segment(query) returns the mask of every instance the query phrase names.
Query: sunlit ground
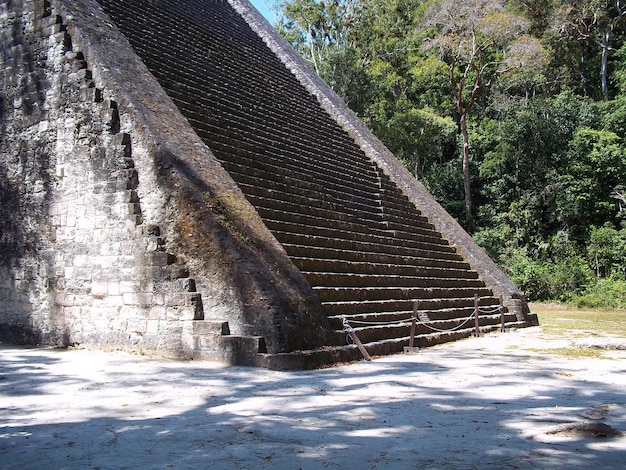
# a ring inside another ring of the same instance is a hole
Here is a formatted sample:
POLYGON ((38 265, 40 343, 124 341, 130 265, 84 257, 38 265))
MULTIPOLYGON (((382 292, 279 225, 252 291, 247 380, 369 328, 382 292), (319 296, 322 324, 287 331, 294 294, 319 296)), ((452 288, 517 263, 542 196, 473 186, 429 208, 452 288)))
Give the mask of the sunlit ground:
POLYGON ((626 337, 626 310, 608 309, 583 309, 573 308, 558 304, 552 304, 532 303, 531 310, 535 313, 537 313, 544 332, 559 335, 566 333, 576 335, 582 332, 601 335, 608 334, 622 337, 626 337))
MULTIPOLYGON (((552 304, 532 303, 531 310, 538 315, 540 324, 544 333, 561 338, 566 338, 574 341, 578 338, 610 337, 617 338, 626 338, 626 310, 612 309, 579 309, 560 304, 552 304)), ((572 346, 571 347, 557 348, 535 351, 570 357, 581 357, 601 358, 606 356, 607 348, 580 347, 572 346)))

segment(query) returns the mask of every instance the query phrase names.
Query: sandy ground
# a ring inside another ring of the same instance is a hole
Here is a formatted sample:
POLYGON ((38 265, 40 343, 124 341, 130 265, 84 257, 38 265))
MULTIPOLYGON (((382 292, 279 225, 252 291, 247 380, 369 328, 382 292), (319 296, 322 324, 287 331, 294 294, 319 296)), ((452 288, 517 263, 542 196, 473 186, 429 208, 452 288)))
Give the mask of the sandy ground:
POLYGON ((548 337, 539 327, 494 334, 406 354, 317 371, 279 372, 240 367, 226 367, 210 362, 184 362, 84 350, 34 349, 0 346, 0 469, 321 469, 479 469, 626 468, 626 435, 602 436, 626 429, 626 350, 607 350, 601 359, 571 359, 535 350, 571 345, 571 340, 548 337))

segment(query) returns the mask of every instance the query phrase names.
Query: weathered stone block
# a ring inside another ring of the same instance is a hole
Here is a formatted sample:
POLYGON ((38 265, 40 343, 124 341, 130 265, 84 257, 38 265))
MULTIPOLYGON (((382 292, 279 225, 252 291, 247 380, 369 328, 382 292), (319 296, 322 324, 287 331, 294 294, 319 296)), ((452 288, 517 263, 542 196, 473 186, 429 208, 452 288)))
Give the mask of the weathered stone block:
POLYGON ((166 313, 166 317, 168 321, 189 320, 196 320, 196 311, 194 307, 190 306, 176 306, 171 306, 167 307, 166 313))
MULTIPOLYGON (((117 282, 113 280, 111 280, 106 284, 107 288, 107 294, 113 296, 119 296, 121 295, 119 282, 117 282)), ((114 280, 113 276, 112 277, 114 280)))
POLYGON ((86 69, 81 69, 68 75, 68 83, 85 81, 86 80, 91 81, 92 77, 92 74, 90 70, 86 69))
POLYGON ((116 284, 116 289, 119 295, 121 295, 124 300, 129 299, 128 305, 132 304, 132 296, 136 291, 134 282, 126 281, 121 281, 116 284))
MULTIPOLYGON (((127 325, 127 331, 128 331, 137 335, 142 336, 147 333, 147 320, 142 320, 133 318, 128 320, 127 325)), ((140 341, 140 338, 137 338, 137 341, 140 341)))
POLYGON ((161 320, 147 320, 146 325, 146 334, 158 334, 160 330, 161 322, 161 320))
POLYGON ((103 298, 100 301, 105 308, 109 309, 110 312, 117 312, 117 308, 125 305, 124 299, 122 295, 108 295, 103 298))
POLYGON ((162 293, 153 293, 153 306, 166 306, 167 304, 167 295, 162 293))
POLYGON ((146 257, 146 264, 150 266, 167 266, 175 263, 176 259, 175 255, 165 252, 157 251, 159 252, 155 252, 149 253, 146 257))
POLYGON ((104 298, 109 293, 108 284, 109 283, 93 282, 91 284, 91 292, 92 296, 104 298))

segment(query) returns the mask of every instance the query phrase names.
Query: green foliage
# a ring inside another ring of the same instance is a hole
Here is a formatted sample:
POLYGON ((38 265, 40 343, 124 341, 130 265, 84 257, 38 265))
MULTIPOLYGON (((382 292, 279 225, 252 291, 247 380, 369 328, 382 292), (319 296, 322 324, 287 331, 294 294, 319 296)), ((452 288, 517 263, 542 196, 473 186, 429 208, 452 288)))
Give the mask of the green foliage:
POLYGON ((394 114, 387 120, 381 120, 377 122, 378 134, 381 139, 391 142, 390 148, 394 153, 415 176, 422 177, 435 165, 445 160, 446 151, 455 145, 456 137, 456 126, 451 118, 438 116, 431 108, 409 108, 403 109, 399 105, 394 114))
POLYGON ((593 278, 593 274, 585 260, 581 257, 575 255, 546 261, 539 260, 529 257, 523 250, 513 254, 507 265, 507 269, 512 280, 524 292, 528 299, 533 301, 550 300, 567 301, 579 294, 589 285, 593 278))
POLYGON ((560 203, 557 209, 559 219, 565 225, 576 228, 577 235, 582 242, 588 236, 589 226, 600 225, 607 221, 614 221, 617 214, 617 205, 611 197, 613 189, 626 180, 626 150, 619 136, 611 132, 586 128, 580 128, 575 132, 568 149, 568 163, 559 179, 558 199, 560 203))
POLYGON ((626 142, 626 93, 624 96, 620 96, 613 100, 599 102, 596 106, 596 114, 599 118, 600 121, 599 126, 603 130, 614 133, 622 139, 622 143, 626 142))
POLYGON ((463 186, 462 172, 460 172, 461 164, 460 158, 456 158, 440 164, 433 165, 430 171, 424 177, 423 182, 430 192, 452 216, 460 220, 464 217, 463 186))
POLYGON ((436 57, 432 56, 423 56, 416 53, 408 54, 407 70, 409 87, 408 95, 411 100, 420 105, 434 110, 441 116, 449 115, 453 106, 450 95, 448 79, 448 66, 442 61, 436 57))
POLYGON ((617 278, 598 279, 585 293, 572 298, 571 303, 579 308, 626 308, 626 280, 617 278))
POLYGON ((597 278, 608 277, 612 275, 626 279, 626 228, 619 231, 614 228, 609 222, 601 227, 592 227, 587 248, 587 255, 589 263, 595 269, 597 278))
POLYGON ((626 42, 617 51, 615 55, 616 61, 614 65, 613 82, 620 92, 622 96, 626 94, 626 42))

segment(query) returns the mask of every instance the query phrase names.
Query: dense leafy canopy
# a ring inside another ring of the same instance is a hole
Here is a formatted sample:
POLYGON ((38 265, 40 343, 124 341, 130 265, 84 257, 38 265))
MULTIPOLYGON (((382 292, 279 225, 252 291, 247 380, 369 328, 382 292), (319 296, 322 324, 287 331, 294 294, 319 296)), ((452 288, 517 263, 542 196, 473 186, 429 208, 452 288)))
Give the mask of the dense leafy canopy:
POLYGON ((413 0, 280 0, 276 6, 280 14, 277 27, 356 113, 360 115, 406 166, 461 223, 465 224, 479 242, 532 299, 568 299, 600 285, 608 293, 607 281, 624 283, 626 275, 626 2, 617 0, 413 0))

